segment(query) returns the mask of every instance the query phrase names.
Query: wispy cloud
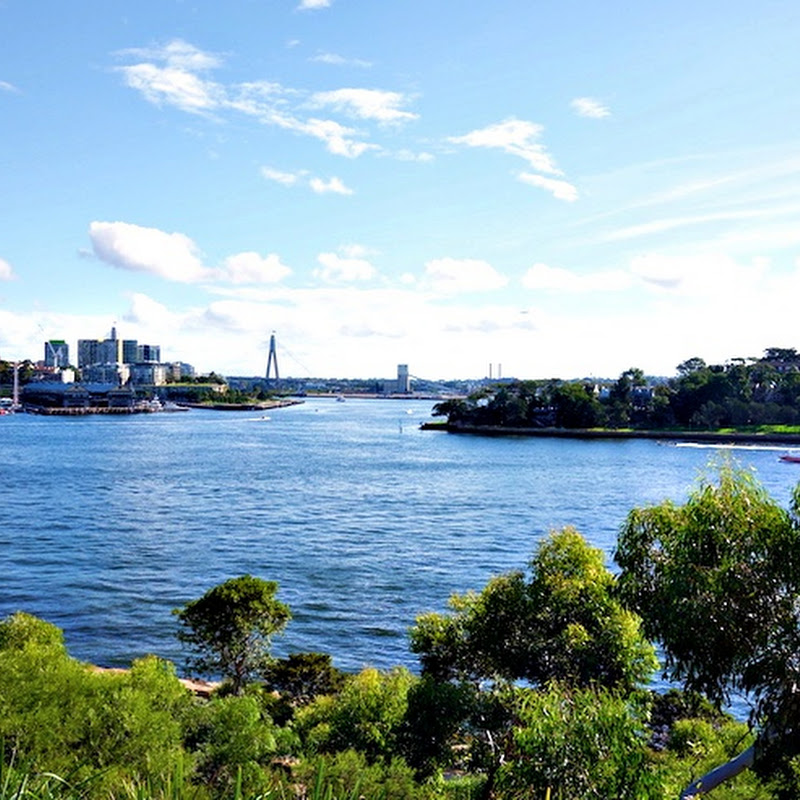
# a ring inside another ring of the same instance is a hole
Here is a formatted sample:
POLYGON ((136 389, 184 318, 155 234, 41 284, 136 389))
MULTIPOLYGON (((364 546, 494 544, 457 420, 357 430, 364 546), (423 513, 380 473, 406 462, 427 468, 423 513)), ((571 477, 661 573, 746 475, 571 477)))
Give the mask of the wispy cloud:
POLYGON ((298 10, 313 10, 330 7, 332 0, 301 0, 300 4, 297 7, 298 10))
POLYGON ((6 81, 0 80, 0 91, 12 93, 20 93, 20 90, 14 85, 6 81))
POLYGON ((544 128, 540 124, 528 121, 511 118, 502 122, 478 129, 464 135, 448 138, 449 142, 471 147, 497 149, 520 158, 527 162, 534 170, 545 175, 522 172, 517 175, 520 181, 549 191, 556 198, 570 202, 578 199, 578 190, 566 180, 553 178, 548 176, 560 176, 564 174, 557 166, 555 161, 544 145, 539 140, 544 128))
POLYGON ((579 97, 572 100, 570 105, 579 116, 596 119, 601 119, 611 115, 609 108, 600 101, 590 97, 579 97))
POLYGON ((303 172, 287 172, 264 166, 260 171, 262 176, 266 179, 270 181, 276 182, 285 186, 295 186, 305 173, 303 172))
POLYGON ((573 202, 578 199, 579 195, 577 188, 566 180, 556 179, 536 174, 523 172, 518 175, 518 179, 522 182, 549 191, 555 198, 569 202, 573 202))
POLYGON ((418 115, 412 112, 402 110, 401 106, 410 102, 406 96, 398 92, 358 88, 343 88, 336 90, 316 93, 312 95, 310 103, 315 108, 330 107, 360 119, 375 120, 381 123, 395 123, 417 119, 418 115))
POLYGON ((270 167, 262 167, 260 171, 262 176, 266 179, 280 184, 287 187, 292 187, 302 183, 316 193, 321 194, 330 193, 344 195, 351 195, 355 192, 345 185, 341 179, 334 176, 327 180, 316 177, 308 177, 309 173, 306 169, 295 172, 287 172, 274 169, 270 167))
POLYGON ((451 143, 483 148, 498 149, 524 159, 530 166, 538 171, 558 175, 562 174, 544 145, 538 141, 543 129, 542 125, 528 121, 511 118, 501 122, 460 136, 448 138, 451 143))
POLYGON ((361 68, 368 68, 372 67, 372 62, 354 58, 347 58, 338 54, 326 52, 327 53, 321 53, 311 58, 310 61, 314 62, 327 64, 337 66, 351 66, 361 68))
POLYGON ((693 226, 700 226, 714 223, 747 220, 762 218, 774 218, 779 216, 796 215, 800 212, 800 206, 795 205, 781 208, 754 208, 694 214, 695 215, 652 220, 648 222, 619 229, 606 234, 604 238, 607 242, 625 240, 667 232, 681 228, 693 226))
POLYGON ((313 93, 284 86, 276 82, 264 81, 249 81, 228 85, 212 80, 208 73, 222 65, 221 56, 205 52, 182 40, 174 40, 161 47, 138 48, 121 51, 118 55, 136 62, 115 69, 122 75, 127 86, 136 90, 149 102, 161 106, 171 106, 188 113, 214 118, 235 112, 251 117, 264 124, 317 139, 322 142, 330 153, 354 159, 369 151, 380 152, 382 147, 365 140, 369 135, 333 119, 308 116, 308 109, 329 109, 345 116, 382 125, 416 119, 418 115, 403 108, 410 100, 405 94, 388 90, 349 88, 313 93))

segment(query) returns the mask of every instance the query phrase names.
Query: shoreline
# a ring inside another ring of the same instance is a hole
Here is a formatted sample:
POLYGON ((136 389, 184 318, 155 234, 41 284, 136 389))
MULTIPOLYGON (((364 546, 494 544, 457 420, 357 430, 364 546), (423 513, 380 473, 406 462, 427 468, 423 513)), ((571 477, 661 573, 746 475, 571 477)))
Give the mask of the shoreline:
POLYGON ((548 438, 593 439, 646 439, 695 443, 744 444, 780 444, 800 446, 800 433, 715 432, 704 431, 584 429, 548 428, 532 428, 493 426, 474 426, 434 422, 425 422, 419 427, 423 430, 432 430, 460 434, 494 436, 519 436, 548 438))

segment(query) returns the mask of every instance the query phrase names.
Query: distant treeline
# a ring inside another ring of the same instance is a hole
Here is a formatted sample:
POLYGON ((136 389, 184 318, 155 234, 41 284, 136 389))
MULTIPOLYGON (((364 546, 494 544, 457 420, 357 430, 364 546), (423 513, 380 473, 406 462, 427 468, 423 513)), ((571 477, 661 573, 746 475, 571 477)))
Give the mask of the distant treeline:
POLYGON ((769 348, 760 359, 732 359, 723 365, 709 365, 700 357, 691 358, 678 365, 676 377, 669 379, 648 379, 640 368, 625 370, 614 382, 539 380, 505 382, 483 388, 464 399, 450 399, 434 406, 434 415, 446 416, 450 424, 477 426, 585 428, 612 428, 716 430, 723 428, 743 428, 765 425, 800 425, 800 355, 795 349, 769 348))

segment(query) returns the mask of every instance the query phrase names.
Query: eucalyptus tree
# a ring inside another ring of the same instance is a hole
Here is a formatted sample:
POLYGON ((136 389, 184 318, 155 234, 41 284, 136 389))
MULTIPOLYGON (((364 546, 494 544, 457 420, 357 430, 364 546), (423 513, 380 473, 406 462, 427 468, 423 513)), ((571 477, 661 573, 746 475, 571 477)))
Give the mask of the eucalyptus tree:
POLYGON ((785 510, 773 500, 750 473, 728 464, 721 466, 716 482, 704 477, 683 506, 667 501, 659 505, 631 510, 619 536, 615 559, 621 569, 618 582, 620 597, 643 618, 645 633, 663 646, 668 677, 683 683, 686 689, 702 693, 719 706, 728 702, 733 692, 748 693, 755 701, 754 718, 761 730, 755 751, 755 767, 771 775, 790 774, 789 762, 800 752, 800 525, 800 486, 795 490, 790 510, 785 510))

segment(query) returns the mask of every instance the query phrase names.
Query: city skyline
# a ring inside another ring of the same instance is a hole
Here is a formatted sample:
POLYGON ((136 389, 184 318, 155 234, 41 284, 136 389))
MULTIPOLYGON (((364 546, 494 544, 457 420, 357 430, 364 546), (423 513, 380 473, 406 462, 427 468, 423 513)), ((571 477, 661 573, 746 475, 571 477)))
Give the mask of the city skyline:
POLYGON ((769 347, 797 347, 794 300, 800 287, 800 159, 795 152, 798 4, 780 0, 756 7, 749 3, 610 4, 503 1, 495 4, 370 2, 366 0, 233 0, 223 9, 209 0, 41 6, 0 0, 4 45, 0 52, 0 168, 4 197, 0 228, 0 360, 34 359, 48 339, 76 342, 87 331, 124 328, 130 339, 162 342, 162 360, 191 362, 201 374, 263 375, 272 331, 277 334, 282 376, 372 378, 403 362, 425 379, 485 377, 491 363, 520 378, 615 376, 632 366, 652 375, 673 375, 678 363, 696 355, 712 363, 759 356, 769 347))

